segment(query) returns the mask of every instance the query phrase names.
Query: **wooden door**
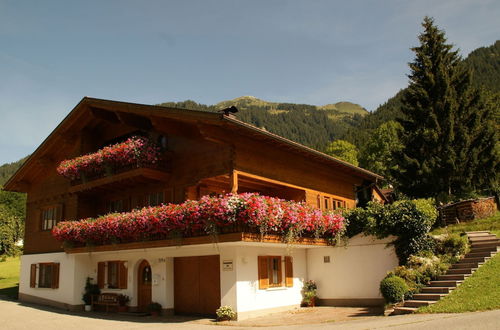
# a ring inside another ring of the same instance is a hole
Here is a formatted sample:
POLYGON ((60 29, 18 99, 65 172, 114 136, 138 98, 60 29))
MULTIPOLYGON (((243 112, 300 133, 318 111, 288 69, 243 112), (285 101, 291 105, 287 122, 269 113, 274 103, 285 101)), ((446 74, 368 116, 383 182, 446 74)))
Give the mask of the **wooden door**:
POLYGON ((142 312, 147 311, 147 307, 152 301, 152 276, 151 267, 147 260, 143 260, 139 266, 138 269, 138 310, 142 312))
POLYGON ((176 314, 188 314, 211 315, 215 314, 216 309, 220 307, 220 260, 218 255, 208 256, 184 257, 174 258, 174 305, 176 314))

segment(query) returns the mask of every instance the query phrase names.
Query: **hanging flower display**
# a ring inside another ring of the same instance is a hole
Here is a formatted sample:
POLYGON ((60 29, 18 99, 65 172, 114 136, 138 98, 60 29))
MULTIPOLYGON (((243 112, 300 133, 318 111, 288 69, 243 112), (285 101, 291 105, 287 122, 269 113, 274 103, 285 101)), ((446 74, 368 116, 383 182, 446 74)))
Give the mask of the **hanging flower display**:
POLYGON ((264 234, 277 234, 287 238, 292 232, 295 238, 303 236, 322 238, 333 238, 344 231, 345 221, 341 215, 330 212, 325 212, 300 202, 295 202, 249 193, 243 194, 230 194, 213 197, 206 196, 197 201, 189 200, 181 204, 166 204, 159 206, 137 209, 130 212, 109 214, 95 218, 90 218, 79 221, 67 221, 58 223, 52 230, 52 235, 59 241, 74 244, 103 244, 133 242, 140 240, 147 240, 164 239, 174 232, 185 237, 203 234, 211 234, 230 231, 243 231, 247 230, 264 234))
POLYGON ((149 165, 157 163, 160 159, 160 151, 159 147, 152 143, 147 138, 134 136, 123 142, 104 147, 96 152, 88 154, 71 159, 62 161, 57 168, 57 173, 68 179, 73 180, 81 179, 82 175, 93 176, 105 173, 107 168, 111 168, 135 165, 149 165))

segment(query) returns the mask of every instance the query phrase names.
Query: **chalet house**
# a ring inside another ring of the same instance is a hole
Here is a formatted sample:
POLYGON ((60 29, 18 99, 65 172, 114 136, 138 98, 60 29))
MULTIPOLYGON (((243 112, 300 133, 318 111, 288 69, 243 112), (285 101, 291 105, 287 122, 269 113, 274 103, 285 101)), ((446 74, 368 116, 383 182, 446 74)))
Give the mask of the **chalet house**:
POLYGON ((90 246, 64 246, 52 236, 51 230, 59 221, 84 219, 114 212, 124 212, 146 206, 197 200, 206 195, 252 192, 293 201, 301 201, 323 210, 353 208, 370 200, 384 198, 375 187, 380 176, 238 120, 232 115, 112 101, 84 97, 36 150, 5 186, 6 190, 27 193, 27 214, 18 299, 73 310, 83 308, 82 294, 87 276, 93 278, 101 287, 102 292, 124 293, 131 297, 130 308, 141 310, 151 302, 160 302, 165 312, 196 314, 213 314, 220 305, 229 305, 237 312, 239 319, 299 306, 304 280, 316 280, 320 304, 357 306, 383 304, 378 289, 380 280, 398 263, 393 249, 385 247, 387 242, 362 236, 353 237, 347 246, 329 246, 324 239, 304 238, 291 245, 272 235, 264 236, 241 231, 219 235, 217 244, 208 236, 185 237, 180 241, 172 238, 90 246), (62 161, 91 153, 125 140, 133 136, 144 136, 158 145, 163 160, 154 166, 139 163, 99 176, 70 180, 60 175, 56 170, 62 161))

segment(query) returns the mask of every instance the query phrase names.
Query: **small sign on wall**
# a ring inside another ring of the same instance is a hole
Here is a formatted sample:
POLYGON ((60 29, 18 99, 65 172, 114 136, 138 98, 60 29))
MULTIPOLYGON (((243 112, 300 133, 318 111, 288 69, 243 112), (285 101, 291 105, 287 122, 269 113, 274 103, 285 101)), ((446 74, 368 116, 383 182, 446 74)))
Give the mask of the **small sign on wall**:
POLYGON ((223 260, 222 265, 222 270, 225 271, 232 271, 233 269, 233 260, 223 260))

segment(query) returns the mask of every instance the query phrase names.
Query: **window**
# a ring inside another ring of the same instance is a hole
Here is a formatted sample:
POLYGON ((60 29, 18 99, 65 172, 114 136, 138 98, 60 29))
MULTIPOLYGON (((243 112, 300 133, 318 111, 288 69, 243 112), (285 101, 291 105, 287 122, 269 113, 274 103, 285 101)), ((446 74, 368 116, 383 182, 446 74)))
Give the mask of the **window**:
POLYGON ((160 204, 164 203, 164 193, 162 192, 153 192, 155 193, 150 193, 146 195, 145 202, 146 200, 146 206, 153 206, 162 205, 160 204))
POLYGON ((52 206, 44 208, 41 211, 41 229, 44 230, 51 230, 57 223, 57 222, 61 221, 63 216, 62 211, 62 205, 55 205, 57 206, 52 206))
POLYGON ((128 270, 125 261, 108 261, 104 262, 98 262, 97 276, 99 288, 104 289, 104 288, 113 289, 126 289, 128 280, 128 270))
POLYGON ((287 287, 293 287, 293 273, 292 258, 286 255, 283 259, 281 256, 258 256, 258 263, 259 289, 266 289, 276 287, 282 287, 283 283, 287 287), (285 264, 285 283, 283 281, 283 276, 282 265, 283 261, 285 264))
POLYGON ((59 287, 59 275, 60 263, 39 263, 37 264, 32 264, 30 272, 30 287, 35 288, 50 288, 55 289, 59 287))
POLYGON ((119 200, 110 201, 108 204, 108 212, 110 213, 121 212, 125 211, 124 206, 124 201, 121 199, 119 200))
POLYGON ((324 209, 326 210, 330 209, 330 198, 328 197, 324 197, 324 209))

